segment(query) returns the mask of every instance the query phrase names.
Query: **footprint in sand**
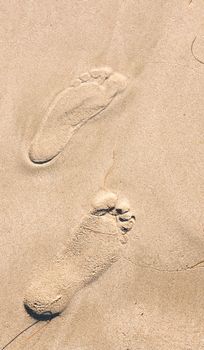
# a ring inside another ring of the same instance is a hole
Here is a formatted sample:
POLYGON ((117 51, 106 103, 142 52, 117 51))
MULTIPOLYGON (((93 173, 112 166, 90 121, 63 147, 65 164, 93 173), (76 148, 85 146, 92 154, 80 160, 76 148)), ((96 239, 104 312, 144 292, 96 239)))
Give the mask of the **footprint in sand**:
POLYGON ((27 290, 24 300, 25 307, 29 314, 36 318, 39 318, 47 315, 52 316, 59 314, 65 309, 75 294, 85 286, 97 278, 115 262, 120 256, 120 251, 124 243, 128 242, 126 233, 133 227, 135 221, 135 217, 130 211, 130 207, 127 200, 118 198, 114 193, 105 191, 100 191, 93 202, 93 207, 89 214, 84 217, 75 233, 73 240, 68 245, 62 256, 54 261, 44 272, 38 273, 27 290))
POLYGON ((81 127, 85 123, 92 118, 96 116, 108 106, 114 98, 126 88, 127 80, 123 75, 112 71, 109 67, 90 70, 92 71, 83 74, 72 83, 70 87, 59 93, 50 106, 47 113, 43 119, 39 128, 31 144, 29 151, 29 157, 32 162, 42 164, 50 161, 60 153, 68 143, 75 131, 81 127))

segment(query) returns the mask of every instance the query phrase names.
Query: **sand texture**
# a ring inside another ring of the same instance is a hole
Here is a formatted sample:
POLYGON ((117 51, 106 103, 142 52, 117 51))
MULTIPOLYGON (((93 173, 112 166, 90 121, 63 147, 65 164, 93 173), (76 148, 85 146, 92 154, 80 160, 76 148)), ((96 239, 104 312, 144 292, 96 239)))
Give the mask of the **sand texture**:
POLYGON ((204 350, 204 226, 203 222, 204 192, 204 2, 200 0, 40 0, 0 1, 0 75, 1 79, 0 92, 0 229, 0 269, 1 277, 0 300, 0 350, 204 350))

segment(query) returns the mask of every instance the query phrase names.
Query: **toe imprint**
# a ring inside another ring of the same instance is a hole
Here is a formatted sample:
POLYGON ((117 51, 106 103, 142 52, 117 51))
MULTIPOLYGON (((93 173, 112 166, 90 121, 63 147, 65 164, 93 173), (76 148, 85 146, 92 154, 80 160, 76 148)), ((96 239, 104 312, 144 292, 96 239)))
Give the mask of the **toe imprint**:
POLYGON ((90 283, 100 276, 105 271, 116 261, 119 259, 122 246, 126 241, 126 233, 133 227, 135 220, 135 216, 127 208, 127 200, 119 201, 116 194, 106 191, 100 191, 93 201, 91 210, 89 214, 85 216, 79 226, 75 231, 73 240, 69 243, 61 257, 54 262, 33 280, 25 295, 24 302, 26 309, 32 311, 32 315, 37 317, 48 312, 53 315, 61 313, 68 305, 75 294, 86 285, 90 283), (103 210, 103 215, 99 214, 103 210), (121 204, 117 207, 117 203, 121 204), (114 215, 111 214, 114 210, 114 215))
POLYGON ((42 121, 29 149, 29 157, 31 161, 38 164, 42 164, 50 161, 60 154, 70 140, 74 133, 84 124, 89 120, 97 115, 109 105, 117 94, 121 93, 126 87, 127 83, 127 79, 121 74, 113 72, 111 68, 107 67, 93 69, 89 72, 85 72, 77 79, 72 82, 70 87, 59 93, 51 104, 45 116, 42 121))
POLYGON ((90 80, 91 77, 89 73, 87 72, 85 73, 83 73, 80 77, 80 78, 82 82, 86 82, 90 80))

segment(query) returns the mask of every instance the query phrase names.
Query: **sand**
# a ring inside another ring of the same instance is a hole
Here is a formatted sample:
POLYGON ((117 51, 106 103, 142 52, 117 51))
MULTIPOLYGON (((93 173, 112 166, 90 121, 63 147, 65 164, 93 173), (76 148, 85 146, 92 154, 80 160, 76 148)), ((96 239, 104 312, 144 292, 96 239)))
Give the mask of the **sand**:
POLYGON ((38 316, 48 311, 47 320, 41 320, 18 337, 6 348, 10 349, 56 350, 204 350, 204 303, 203 174, 204 46, 203 23, 204 3, 200 0, 133 0, 22 1, 0 2, 1 71, 0 102, 1 115, 0 124, 0 190, 1 206, 0 269, 1 273, 0 314, 0 349, 19 333, 36 321, 24 308, 24 301, 32 308, 32 303, 41 300, 40 309, 36 309, 38 316), (66 296, 64 305, 53 310, 53 300, 60 301, 59 289, 66 296), (55 268, 54 262, 62 261, 67 256, 62 275, 55 268), (49 311, 60 313, 52 320, 49 311))

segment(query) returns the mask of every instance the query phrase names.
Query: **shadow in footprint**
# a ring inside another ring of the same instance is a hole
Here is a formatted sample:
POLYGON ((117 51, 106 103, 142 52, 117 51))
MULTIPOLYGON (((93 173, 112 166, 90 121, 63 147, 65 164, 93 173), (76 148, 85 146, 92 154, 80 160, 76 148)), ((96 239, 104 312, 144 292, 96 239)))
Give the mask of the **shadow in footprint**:
POLYGON ((24 303, 24 307, 27 313, 33 318, 38 321, 50 321, 54 318, 60 315, 58 314, 60 313, 56 313, 54 314, 50 311, 45 312, 41 314, 38 314, 36 313, 30 308, 26 305, 24 303))

